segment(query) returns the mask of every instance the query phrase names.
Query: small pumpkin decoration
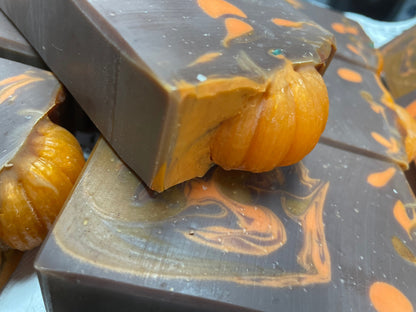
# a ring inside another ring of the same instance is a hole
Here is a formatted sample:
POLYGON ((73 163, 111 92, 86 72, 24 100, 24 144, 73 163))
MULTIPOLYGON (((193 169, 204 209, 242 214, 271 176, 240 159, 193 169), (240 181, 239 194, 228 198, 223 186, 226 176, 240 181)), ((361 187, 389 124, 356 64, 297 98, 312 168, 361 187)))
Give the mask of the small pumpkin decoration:
POLYGON ((266 92, 258 105, 248 105, 237 115, 223 122, 216 131, 211 142, 211 157, 213 161, 225 169, 236 169, 254 172, 263 172, 271 170, 278 166, 285 166, 293 164, 299 161, 309 153, 317 143, 325 127, 328 116, 329 100, 325 84, 321 76, 313 66, 303 66, 296 70, 289 61, 284 68, 276 72, 269 84, 266 92))
POLYGON ((71 190, 85 162, 81 148, 74 136, 66 130, 51 121, 47 115, 58 117, 61 110, 58 109, 65 99, 65 92, 62 86, 52 73, 19 63, 0 58, 0 250, 15 249, 23 251, 31 249, 40 245, 59 212, 71 190))
POLYGON ((38 122, 22 147, 12 160, 0 172, 0 239, 11 248, 22 250, 28 250, 40 245, 59 212, 71 190, 85 162, 80 145, 73 135, 63 128, 55 124, 46 117, 38 122))

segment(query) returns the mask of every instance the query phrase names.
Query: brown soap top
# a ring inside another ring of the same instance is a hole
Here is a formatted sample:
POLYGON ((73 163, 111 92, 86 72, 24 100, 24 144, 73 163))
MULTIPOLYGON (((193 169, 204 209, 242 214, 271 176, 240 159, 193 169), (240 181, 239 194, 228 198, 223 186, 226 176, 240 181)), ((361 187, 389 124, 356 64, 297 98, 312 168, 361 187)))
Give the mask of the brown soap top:
POLYGON ((204 175, 212 164, 209 151, 212 135, 222 122, 240 113, 251 97, 259 98, 266 93, 270 82, 289 62, 295 70, 303 66, 312 66, 322 75, 332 58, 335 49, 334 36, 284 1, 255 1, 197 0, 176 2, 162 1, 53 1, 41 2, 35 0, 24 4, 11 1, 3 2, 0 6, 31 42, 57 76, 81 105, 103 135, 127 165, 133 169, 147 185, 159 191, 191 178, 204 175), (42 21, 37 25, 32 25, 33 21, 42 21))

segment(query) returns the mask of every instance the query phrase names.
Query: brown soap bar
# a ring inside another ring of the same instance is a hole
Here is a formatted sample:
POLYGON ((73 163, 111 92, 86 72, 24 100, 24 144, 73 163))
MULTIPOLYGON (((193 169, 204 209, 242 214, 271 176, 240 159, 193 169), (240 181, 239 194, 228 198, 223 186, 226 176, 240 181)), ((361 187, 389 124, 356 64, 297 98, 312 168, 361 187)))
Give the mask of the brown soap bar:
POLYGON ((46 68, 46 65, 37 53, 19 32, 1 10, 0 12, 0 57, 20 62, 25 64, 34 66, 42 68, 46 68))
POLYGON ((314 21, 330 31, 335 35, 337 47, 335 57, 343 59, 347 61, 372 70, 376 72, 380 72, 383 65, 382 58, 379 51, 375 49, 373 43, 358 23, 346 17, 341 13, 331 9, 325 8, 303 1, 289 1, 314 21))
POLYGON ((213 132, 221 122, 237 114, 244 104, 245 100, 267 92, 267 83, 288 60, 296 66, 303 64, 314 65, 322 74, 334 52, 333 35, 307 18, 285 1, 253 1, 197 0, 176 2, 162 1, 128 1, 30 0, 20 1, 1 1, 0 6, 40 54, 48 65, 74 96, 121 158, 151 187, 160 191, 179 182, 204 174, 212 165, 208 145, 213 132))
POLYGON ((328 89, 328 93, 331 105, 327 124, 321 140, 326 143, 356 152, 363 153, 378 158, 389 160, 397 163, 404 168, 408 166, 408 161, 398 120, 390 94, 386 90, 380 78, 375 72, 340 59, 334 58, 324 77, 328 89))
POLYGON ((121 161, 104 140, 100 139, 79 182, 44 246, 36 262, 46 306, 49 311, 133 310, 188 311, 370 311, 373 307, 388 304, 416 307, 416 246, 415 226, 416 201, 401 170, 397 165, 320 144, 300 163, 261 174, 223 170, 215 166, 205 177, 191 180, 158 194, 147 189, 121 161), (387 302, 379 301, 382 293, 387 302))
POLYGON ((51 72, 46 71, 9 60, 0 59, 0 241, 0 250, 7 248, 17 249, 22 251, 31 249, 40 245, 72 188, 85 162, 81 148, 71 133, 51 121, 48 116, 57 115, 55 110, 65 99, 63 87, 51 72))
MULTIPOLYGON (((58 103, 62 90, 60 85, 51 73, 26 65, 0 58, 0 175, 6 167, 12 166, 10 161, 24 143, 28 135, 39 120, 58 103)), ((20 260, 22 253, 16 250, 9 249, 0 240, 0 291, 8 281, 20 260)), ((5 201, 4 194, 0 192, 0 201, 1 215, 0 219, 2 220, 5 213, 3 205, 5 201)), ((5 224, 1 224, 0 232, 3 232, 3 227, 9 225, 5 224)), ((0 184, 4 181, 0 178, 0 184)), ((4 186, 0 185, 0 191, 4 186)), ((5 29, 1 28, 0 32, 5 29)))
POLYGON ((63 101, 64 95, 62 86, 51 72, 45 71, 31 66, 0 58, 0 134, 1 138, 0 143, 0 171, 9 164, 24 143, 36 124, 43 118, 58 104, 63 101))
POLYGON ((399 36, 380 48, 384 61, 383 77, 390 91, 395 98, 400 98, 416 90, 416 25, 410 29, 404 32, 399 36))

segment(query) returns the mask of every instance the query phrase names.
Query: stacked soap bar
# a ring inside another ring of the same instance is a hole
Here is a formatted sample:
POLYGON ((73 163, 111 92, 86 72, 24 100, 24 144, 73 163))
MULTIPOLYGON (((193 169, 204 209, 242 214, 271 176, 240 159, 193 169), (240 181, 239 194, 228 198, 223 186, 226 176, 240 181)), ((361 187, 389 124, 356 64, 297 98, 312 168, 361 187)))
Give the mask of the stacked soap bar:
POLYGON ((100 140, 79 183, 42 250, 36 264, 47 308, 51 311, 89 311, 95 309, 126 311, 136 308, 163 311, 277 311, 301 311, 370 310, 371 306, 396 305, 414 308, 416 249, 413 229, 416 201, 399 166, 394 164, 320 144, 299 164, 261 174, 226 172, 215 166, 205 177, 186 182, 157 195, 148 189, 118 158, 105 141, 100 140), (381 295, 388 299, 387 303, 379 299, 381 295))
MULTIPOLYGON (((397 115, 377 74, 378 67, 355 59, 335 56, 325 75, 331 106, 327 129, 317 147, 300 163, 261 174, 227 171, 214 167, 202 178, 196 178, 170 188, 159 194, 149 189, 123 162, 104 139, 99 141, 80 180, 40 254, 36 264, 47 308, 52 311, 129 310, 135 309, 169 311, 365 311, 415 310, 416 302, 413 295, 416 291, 416 259, 415 230, 416 201, 402 170, 407 160, 397 122, 397 115)), ((364 47, 369 38, 357 36, 356 41, 364 47)), ((324 10, 320 13, 325 20, 333 15, 324 10)), ((300 2, 290 0, 291 5, 297 6, 300 2)), ((355 24, 360 35, 362 30, 355 24)))
POLYGON ((51 122, 49 118, 59 123, 63 120, 63 104, 67 104, 63 87, 51 72, 44 70, 46 65, 35 51, 16 29, 1 11, 0 14, 0 191, 0 289, 5 285, 19 262, 23 251, 39 246, 53 222, 72 186, 84 162, 78 143, 69 132, 51 122))
POLYGON ((46 65, 40 57, 19 32, 10 21, 3 12, 0 11, 0 57, 16 61, 22 63, 42 68, 46 68, 46 65))
POLYGON ((407 98, 414 100, 415 98, 416 82, 415 65, 416 31, 416 25, 382 47, 381 48, 381 52, 383 56, 385 65, 384 67, 383 74, 385 80, 388 87, 395 99, 403 98, 403 102, 407 98))
POLYGON ((10 246, 4 240, 4 233, 9 229, 13 227, 4 216, 6 213, 6 203, 14 194, 14 190, 7 189, 6 180, 3 173, 13 167, 12 160, 14 156, 20 149, 38 121, 59 102, 60 92, 61 88, 57 80, 48 72, 16 62, 0 58, 0 131, 1 135, 0 146, 0 205, 1 209, 0 226, 0 248, 1 252, 0 263, 0 289, 4 286, 16 266, 22 254, 15 250, 9 250, 10 246))
POLYGON ((294 66, 311 65, 323 74, 334 52, 332 34, 311 21, 285 1, 262 2, 246 1, 204 0, 173 3, 162 1, 95 1, 63 0, 9 1, 0 2, 0 7, 10 17, 84 109, 107 140, 120 156, 151 188, 160 191, 187 179, 203 175, 212 165, 209 149, 210 140, 215 130, 221 122, 237 114, 248 100, 267 92, 269 83, 288 61, 294 66))
POLYGON ((395 162, 403 168, 407 168, 409 162, 404 143, 403 134, 396 110, 396 105, 386 90, 379 76, 371 70, 350 62, 335 57, 326 74, 325 79, 331 104, 327 126, 320 140, 328 144, 350 150, 357 153, 369 155, 372 157, 395 162))
MULTIPOLYGON (((393 40, 380 48, 384 60, 383 77, 386 84, 396 102, 406 110, 412 118, 416 118, 416 85, 415 64, 414 60, 415 56, 416 32, 416 27, 412 27, 393 40)), ((416 167, 413 159, 409 169, 406 173, 409 181, 414 189, 416 189, 416 167)))
POLYGON ((403 131, 396 108, 380 77, 383 61, 380 51, 374 49, 372 42, 358 23, 347 18, 340 13, 329 9, 324 9, 304 1, 289 1, 293 6, 309 16, 313 20, 334 33, 337 44, 337 49, 331 64, 324 75, 324 79, 327 86, 330 103, 329 116, 325 131, 320 140, 330 145, 373 157, 395 162, 403 168, 407 168, 409 161, 403 141, 403 131))
POLYGON ((342 13, 329 9, 322 9, 322 8, 305 1, 287 1, 289 2, 304 13, 313 20, 330 31, 335 35, 337 46, 337 50, 335 57, 357 65, 361 67, 369 69, 380 74, 383 64, 383 59, 378 50, 374 48, 373 43, 358 23, 345 17, 342 13))
MULTIPOLYGON (((2 58, 6 58, 22 62, 28 64, 42 66, 43 62, 32 47, 27 42, 20 34, 3 13, 0 10, 0 57, 2 58)), ((0 258, 0 291, 5 286, 14 270, 15 270, 22 256, 22 252, 12 249, 8 249, 2 246, 3 251, 1 251, 0 258)), ((0 62, 2 65, 2 70, 6 69, 4 65, 8 61, 1 59, 0 62)), ((6 152, 5 146, 4 145, 1 154, 3 158, 6 152)), ((7 97, 2 96, 3 100, 7 99, 7 97)), ((3 119, 6 116, 2 114, 3 119)), ((0 122, 5 122, 5 119, 0 122)), ((2 127, 6 130, 5 126, 2 127)), ((3 139, 1 141, 3 145, 3 139)))

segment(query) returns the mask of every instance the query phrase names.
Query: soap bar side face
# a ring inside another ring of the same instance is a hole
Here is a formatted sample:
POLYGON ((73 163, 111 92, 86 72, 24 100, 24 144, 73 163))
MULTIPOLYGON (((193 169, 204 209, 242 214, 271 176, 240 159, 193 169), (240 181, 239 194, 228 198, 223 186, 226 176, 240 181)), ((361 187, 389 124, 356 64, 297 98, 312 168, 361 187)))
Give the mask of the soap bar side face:
POLYGON ((46 65, 34 49, 30 45, 14 26, 2 11, 0 11, 0 57, 20 62, 29 65, 45 69, 46 65))

